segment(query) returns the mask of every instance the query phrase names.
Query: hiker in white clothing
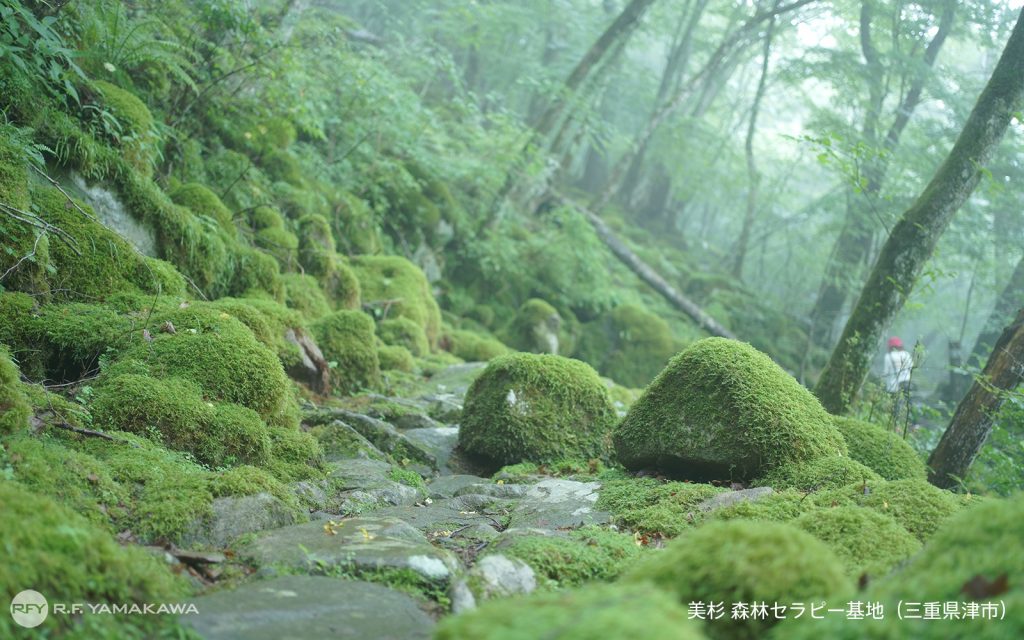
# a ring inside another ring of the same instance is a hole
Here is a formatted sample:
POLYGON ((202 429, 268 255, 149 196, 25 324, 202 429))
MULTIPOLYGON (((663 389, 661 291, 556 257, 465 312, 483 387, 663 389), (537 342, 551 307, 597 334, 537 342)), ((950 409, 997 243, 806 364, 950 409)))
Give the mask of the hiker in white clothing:
POLYGON ((893 420, 897 421, 904 406, 909 412, 910 402, 910 396, 911 376, 914 364, 911 354, 906 351, 900 337, 891 337, 888 342, 888 351, 885 356, 884 367, 884 374, 886 389, 893 397, 893 420))

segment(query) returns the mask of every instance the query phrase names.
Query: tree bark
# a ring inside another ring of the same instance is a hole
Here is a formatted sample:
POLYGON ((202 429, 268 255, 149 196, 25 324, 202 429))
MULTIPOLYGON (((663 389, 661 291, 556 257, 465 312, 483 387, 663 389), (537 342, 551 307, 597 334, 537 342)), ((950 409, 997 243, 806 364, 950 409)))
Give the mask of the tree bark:
POLYGON ((953 488, 966 475, 992 429, 993 422, 1005 398, 1005 393, 1016 388, 1024 378, 1024 309, 1020 309, 1015 321, 1003 331, 981 376, 972 386, 959 405, 949 425, 936 448, 929 457, 929 482, 941 488, 953 488))
POLYGON ((700 307, 669 284, 651 267, 625 245, 606 224, 602 219, 592 212, 559 194, 555 194, 556 198, 566 205, 570 206, 586 217, 603 243, 632 271, 674 307, 688 316, 707 332, 715 336, 736 339, 735 335, 715 320, 700 307))
POLYGON ((1024 95, 1024 12, 1022 12, 996 67, 950 153, 927 187, 894 227, 880 254, 815 390, 826 409, 835 414, 843 414, 864 381, 870 360, 886 327, 903 306, 924 266, 930 258, 939 239, 958 210, 971 194, 980 180, 984 167, 997 147, 1024 95))
POLYGON ((765 36, 760 78, 751 109, 744 146, 748 177, 748 184, 746 209, 739 237, 734 252, 734 262, 732 268, 732 274, 737 280, 741 280, 749 241, 758 208, 758 193, 761 177, 756 165, 753 143, 756 132, 756 125, 761 102, 765 92, 769 68, 771 46, 774 33, 775 20, 771 19, 768 25, 765 36))
MULTIPOLYGON (((825 347, 831 346, 833 328, 853 288, 860 282, 863 266, 867 261, 875 229, 869 212, 857 208, 851 198, 841 229, 829 258, 816 301, 811 313, 810 339, 817 345, 825 347)), ((936 34, 928 44, 921 59, 922 65, 910 80, 910 87, 897 107, 893 121, 882 143, 883 150, 890 152, 898 146, 902 134, 920 102, 925 82, 952 27, 956 9, 956 1, 947 0, 943 5, 936 34)), ((876 145, 880 111, 885 98, 882 65, 871 34, 874 4, 868 0, 863 3, 860 18, 860 43, 865 62, 865 75, 869 88, 869 111, 865 118, 863 138, 871 147, 876 145)), ((864 197, 869 204, 880 194, 887 168, 887 161, 883 157, 871 160, 865 169, 864 197)))

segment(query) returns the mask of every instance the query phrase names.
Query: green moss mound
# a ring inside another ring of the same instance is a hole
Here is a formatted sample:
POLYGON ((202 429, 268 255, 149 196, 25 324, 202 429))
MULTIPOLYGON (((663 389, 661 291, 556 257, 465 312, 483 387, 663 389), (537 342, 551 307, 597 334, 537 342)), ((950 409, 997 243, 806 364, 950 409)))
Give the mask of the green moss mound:
POLYGON ((833 422, 842 434, 846 442, 850 457, 872 469, 886 480, 913 479, 927 479, 927 469, 920 457, 908 443, 897 435, 878 425, 846 417, 834 417, 833 422))
POLYGON ((101 93, 100 102, 117 120, 121 128, 115 137, 128 163, 143 176, 151 178, 153 171, 153 160, 156 150, 156 137, 154 133, 154 119, 144 102, 133 94, 111 83, 95 79, 92 84, 101 93))
POLYGON ((339 254, 331 254, 326 272, 320 276, 323 288, 328 298, 337 309, 360 310, 362 305, 362 291, 360 283, 355 273, 345 258, 339 254))
POLYGON ((618 577, 641 554, 641 548, 637 546, 633 536, 591 526, 570 532, 567 537, 549 535, 525 536, 514 538, 512 542, 501 547, 501 553, 521 559, 532 567, 544 587, 576 587, 592 581, 611 581, 618 577), (543 584, 545 578, 548 584, 543 584))
POLYGON ((793 524, 826 543, 844 563, 848 575, 855 578, 864 574, 875 577, 884 575, 921 549, 920 543, 891 517, 868 509, 854 506, 844 506, 817 510, 804 514, 795 520, 793 524))
POLYGON ((269 467, 275 476, 284 480, 303 480, 323 476, 324 453, 319 443, 314 436, 307 432, 296 429, 272 428, 270 432, 272 447, 272 456, 269 467))
MULTIPOLYGON (((48 293, 47 268, 49 261, 49 238, 34 227, 4 216, 0 220, 0 237, 4 238, 5 250, 0 252, 0 273, 6 274, 3 285, 8 289, 43 294, 48 293)), ((23 137, 19 131, 10 125, 4 124, 0 126, 0 201, 22 211, 31 209, 30 202, 28 166, 23 137)))
POLYGON ((523 303, 517 311, 515 317, 503 336, 504 341, 514 348, 522 351, 536 353, 557 354, 564 350, 560 344, 559 336, 562 323, 561 317, 556 309, 546 301, 534 298, 523 303))
POLYGON ((310 275, 298 274, 283 274, 282 279, 285 289, 285 300, 288 307, 296 310, 309 320, 316 320, 330 313, 332 308, 317 279, 310 275))
POLYGON ((469 362, 485 362, 509 353, 510 349, 497 339, 473 331, 463 330, 453 330, 445 333, 446 349, 455 356, 469 362))
POLYGON ((710 338, 698 341, 674 358, 637 400, 615 432, 614 442, 620 461, 629 469, 655 468, 677 476, 693 480, 726 479, 749 480, 783 464, 845 453, 845 444, 824 409, 811 394, 767 356, 747 344, 721 338, 710 338))
POLYGON ((815 496, 820 505, 856 505, 870 508, 892 517, 918 539, 924 542, 940 527, 945 520, 971 501, 969 497, 956 495, 936 487, 924 480, 909 480, 858 482, 815 496))
POLYGON ((0 434, 8 434, 20 432, 26 430, 29 425, 29 419, 32 415, 31 408, 21 388, 20 378, 18 369, 10 359, 10 354, 5 346, 0 345, 0 434))
POLYGON ((584 363, 559 356, 517 353, 494 359, 468 389, 462 414, 459 443, 463 450, 497 467, 524 461, 542 463, 565 458, 606 458, 610 452, 609 434, 617 418, 603 383, 592 368, 584 363))
MULTIPOLYGON (((138 603, 182 602, 189 594, 188 583, 172 574, 167 566, 142 549, 120 546, 109 533, 91 524, 81 516, 45 497, 28 491, 16 482, 0 482, 0 503, 4 508, 4 517, 0 521, 0 583, 3 594, 8 600, 21 590, 30 588, 40 592, 51 602, 138 603)), ((153 637, 174 624, 171 618, 151 616, 51 616, 36 631, 66 634, 70 637, 153 637)), ((0 635, 17 638, 18 628, 8 614, 0 617, 0 635)))
POLYGON ((264 469, 248 465, 241 465, 218 473, 209 480, 210 491, 214 497, 249 496, 261 493, 267 493, 279 499, 286 504, 296 510, 300 508, 295 494, 290 491, 287 486, 264 469))
POLYGON ((387 318, 380 322, 377 328, 377 333, 383 342, 389 345, 406 347, 415 357, 421 357, 427 354, 430 348, 426 334, 422 326, 406 317, 387 318))
POLYGON ((207 400, 239 404, 255 411, 271 424, 290 422, 295 402, 290 383, 276 354, 258 342, 251 331, 242 323, 227 313, 205 305, 194 304, 186 308, 154 315, 155 323, 171 322, 175 328, 175 333, 159 332, 154 334, 152 340, 137 345, 125 353, 126 357, 133 358, 148 365, 152 376, 159 378, 173 376, 187 379, 198 384, 207 400))
POLYGON ((197 183, 186 183, 173 190, 169 194, 174 203, 190 209, 195 214, 208 217, 213 220, 223 228, 233 234, 235 230, 232 213, 223 203, 217 195, 204 185, 197 183))
POLYGON ((716 509, 708 515, 708 519, 723 520, 742 519, 781 522, 788 522, 819 507, 812 496, 793 489, 787 489, 782 491, 776 491, 755 501, 744 501, 716 509))
POLYGON ((852 483, 881 480, 880 476, 868 467, 848 457, 842 456, 829 456, 812 460, 787 463, 773 469, 756 481, 757 485, 782 489, 791 488, 814 492, 826 489, 838 488, 852 483))
POLYGON ((1010 498, 987 501, 949 519, 906 565, 881 580, 870 583, 868 589, 856 599, 881 603, 885 608, 885 620, 848 621, 841 617, 822 620, 793 620, 779 626, 774 637, 780 639, 807 640, 825 638, 844 640, 867 638, 882 640, 909 638, 924 640, 970 639, 999 640, 1024 637, 1024 547, 1020 544, 1024 536, 1024 493, 1010 498), (945 603, 956 603, 956 610, 961 616, 972 608, 994 603, 1000 612, 1005 605, 1005 619, 959 618, 947 619, 944 614, 945 603), (911 602, 916 602, 918 619, 898 618, 896 612, 902 600, 904 608, 911 602), (938 603, 939 619, 924 619, 925 603, 938 603))
POLYGON ((704 636, 697 625, 688 619, 686 609, 662 591, 641 585, 592 585, 581 589, 537 594, 531 596, 490 600, 477 609, 442 620, 435 631, 434 640, 533 640, 546 637, 556 637, 562 640, 591 640, 595 638, 644 638, 650 640, 701 640, 704 636))
MULTIPOLYGON (((827 546, 806 532, 786 524, 735 520, 709 523, 686 533, 668 545, 663 552, 653 553, 622 579, 631 582, 650 582, 676 597, 680 603, 699 602, 724 602, 727 613, 735 602, 800 602, 842 596, 852 588, 852 583, 845 575, 842 563, 827 546)), ((719 639, 756 638, 777 621, 773 619, 730 619, 728 612, 725 618, 707 622, 705 629, 710 637, 719 639)))
POLYGON ((600 373, 627 387, 644 387, 657 375, 676 352, 676 345, 668 322, 637 305, 620 305, 600 319, 585 326, 577 352, 580 358, 593 364, 600 373))
POLYGON ((416 363, 413 354, 406 348, 402 346, 382 345, 378 347, 377 352, 381 370, 396 371, 411 373, 416 370, 416 363))
POLYGON ((630 478, 604 482, 596 507, 612 513, 616 523, 645 534, 674 538, 703 520, 703 514, 696 508, 699 503, 729 490, 707 484, 675 482, 665 482, 652 478, 630 478))
POLYGON ((311 326, 314 336, 326 359, 333 363, 331 371, 332 386, 340 393, 350 394, 366 388, 377 388, 380 384, 380 366, 375 345, 374 322, 369 316, 357 311, 339 311, 322 318, 311 326))
POLYGON ((440 334, 441 324, 440 310, 433 296, 430 285, 422 271, 410 261, 398 256, 360 256, 352 260, 352 267, 358 279, 364 303, 373 305, 383 311, 384 306, 388 306, 388 317, 396 316, 405 317, 422 327, 432 348, 435 346, 440 334))
POLYGON ((311 214, 300 218, 297 222, 299 242, 299 252, 298 259, 304 270, 308 273, 322 277, 330 271, 336 251, 336 244, 328 221, 323 215, 311 214))

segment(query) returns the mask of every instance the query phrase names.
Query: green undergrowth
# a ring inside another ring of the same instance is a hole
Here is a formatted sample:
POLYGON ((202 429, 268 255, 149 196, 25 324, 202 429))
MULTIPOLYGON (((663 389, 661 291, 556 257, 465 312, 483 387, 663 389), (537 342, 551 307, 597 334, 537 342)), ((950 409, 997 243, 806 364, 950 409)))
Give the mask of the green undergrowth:
POLYGON ((713 485, 677 482, 667 482, 652 478, 629 478, 604 482, 595 508, 611 512, 616 523, 640 533, 665 537, 674 537, 700 523, 705 515, 697 507, 700 503, 727 490, 713 485))

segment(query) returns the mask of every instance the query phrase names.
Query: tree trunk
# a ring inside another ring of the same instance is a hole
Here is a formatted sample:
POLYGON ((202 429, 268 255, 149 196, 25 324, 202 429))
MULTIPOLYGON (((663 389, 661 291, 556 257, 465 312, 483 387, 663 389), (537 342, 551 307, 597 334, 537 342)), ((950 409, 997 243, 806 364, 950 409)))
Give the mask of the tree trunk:
MULTIPOLYGON (((830 255, 815 304, 810 315, 811 323, 810 337, 814 344, 824 347, 831 347, 833 328, 851 292, 861 279, 863 265, 867 261, 874 231, 869 213, 854 207, 854 201, 850 200, 844 222, 830 255)), ((910 87, 897 107, 893 121, 882 143, 884 150, 890 152, 898 146, 902 134, 921 99, 925 82, 952 27, 956 8, 955 0, 945 0, 936 33, 925 49, 921 67, 911 79, 910 87)), ((860 43, 865 62, 865 74, 869 87, 869 111, 865 118, 863 136, 868 145, 875 146, 880 112, 884 99, 883 71, 878 53, 872 41, 871 24, 873 17, 873 2, 864 1, 860 16, 860 43)), ((863 190, 864 197, 869 204, 879 196, 887 169, 887 161, 882 157, 870 161, 864 172, 866 180, 863 190)))
POLYGON ((606 224, 602 219, 592 212, 559 194, 554 195, 561 203, 572 207, 587 218, 604 244, 632 271, 674 307, 688 316, 707 332, 715 336, 736 339, 735 335, 715 320, 700 307, 669 284, 653 269, 623 243, 606 224))
POLYGON ((996 67, 949 155, 926 188, 893 229, 880 254, 815 390, 826 409, 835 414, 843 414, 859 389, 868 371, 870 360, 886 327, 903 306, 923 268, 952 218, 976 187, 986 164, 1005 132, 1024 95, 1024 12, 1022 12, 996 67))
POLYGON ((959 405, 949 425, 936 448, 929 457, 929 482, 941 488, 952 488, 964 477, 983 446, 992 428, 993 422, 1005 398, 1005 393, 1016 388, 1024 378, 1024 309, 1020 309, 1015 321, 1002 332, 980 378, 976 380, 959 405))
POLYGON ((751 109, 745 143, 745 154, 748 177, 748 184, 746 210, 739 237, 734 252, 734 262, 732 268, 732 274, 737 280, 741 280, 749 241, 756 215, 758 204, 758 192, 761 176, 757 169, 753 149, 753 142, 756 131, 756 124, 761 102, 765 92, 768 74, 772 39, 774 34, 775 21, 773 18, 768 24, 765 36, 760 78, 751 109))

